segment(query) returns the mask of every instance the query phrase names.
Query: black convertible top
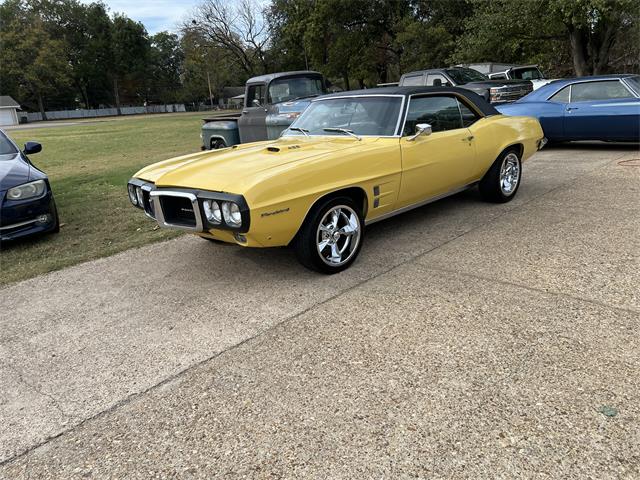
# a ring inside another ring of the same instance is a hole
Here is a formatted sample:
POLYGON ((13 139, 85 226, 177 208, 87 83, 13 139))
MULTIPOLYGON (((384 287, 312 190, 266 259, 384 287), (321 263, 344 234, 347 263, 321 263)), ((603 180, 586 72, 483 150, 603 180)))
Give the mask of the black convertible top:
POLYGON ((394 86, 339 92, 321 96, 312 101, 317 101, 323 99, 348 96, 371 95, 402 95, 407 96, 421 94, 456 94, 462 96, 475 106, 484 116, 496 115, 500 113, 485 100, 482 97, 471 91, 463 88, 453 87, 405 86, 394 86))

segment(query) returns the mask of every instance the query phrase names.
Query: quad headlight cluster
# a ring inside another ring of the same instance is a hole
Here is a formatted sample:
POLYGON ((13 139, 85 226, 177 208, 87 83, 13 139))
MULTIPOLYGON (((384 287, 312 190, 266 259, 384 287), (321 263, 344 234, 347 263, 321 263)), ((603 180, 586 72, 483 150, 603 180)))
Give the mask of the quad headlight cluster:
POLYGON ((146 202, 147 204, 145 205, 144 193, 141 186, 128 183, 128 193, 130 201, 133 205, 144 210, 153 217, 155 217, 154 207, 154 203, 151 201, 146 202))
POLYGON ((43 196, 47 189, 46 184, 44 180, 38 180, 11 188, 7 192, 7 199, 12 200, 24 200, 37 198, 43 196))
POLYGON ((228 201, 219 201, 211 199, 205 199, 203 202, 203 208, 205 216, 208 222, 214 225, 220 225, 224 218, 224 221, 228 226, 236 228, 242 226, 242 217, 240 208, 236 203, 228 201))
POLYGON ((129 200, 134 206, 144 210, 147 215, 158 221, 159 225, 169 228, 183 228, 189 230, 205 231, 212 227, 223 230, 233 230, 238 233, 247 232, 250 224, 249 211, 243 196, 229 193, 165 187, 158 188, 152 183, 131 178, 127 186, 129 200), (194 219, 189 219, 190 212, 194 215, 194 219))

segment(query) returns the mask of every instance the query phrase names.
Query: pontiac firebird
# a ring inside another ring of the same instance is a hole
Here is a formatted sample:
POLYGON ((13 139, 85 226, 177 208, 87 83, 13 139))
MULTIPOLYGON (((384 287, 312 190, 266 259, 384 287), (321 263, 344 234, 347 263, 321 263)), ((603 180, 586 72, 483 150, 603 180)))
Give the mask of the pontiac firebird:
POLYGON ((128 183, 129 200, 162 227, 186 230, 205 238, 250 247, 292 246, 303 266, 324 273, 337 273, 354 262, 362 246, 365 234, 364 226, 478 185, 483 199, 494 202, 508 202, 515 196, 521 181, 523 162, 545 144, 540 123, 532 117, 505 117, 473 92, 457 88, 395 87, 346 92, 318 97, 277 140, 238 145, 220 150, 200 152, 163 161, 143 168, 128 183))

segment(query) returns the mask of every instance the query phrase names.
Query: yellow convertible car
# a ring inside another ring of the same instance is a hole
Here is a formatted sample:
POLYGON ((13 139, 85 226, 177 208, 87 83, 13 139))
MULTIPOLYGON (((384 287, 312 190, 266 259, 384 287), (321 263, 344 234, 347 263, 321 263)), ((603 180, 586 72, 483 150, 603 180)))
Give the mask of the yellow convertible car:
POLYGON ((477 185, 486 200, 505 203, 514 197, 521 181, 522 162, 544 145, 543 131, 535 118, 503 116, 473 92, 452 87, 394 87, 347 92, 317 97, 278 140, 238 145, 220 150, 200 152, 156 163, 138 171, 128 184, 129 200, 163 227, 187 230, 204 238, 251 247, 293 246, 302 265, 326 273, 340 272, 354 262, 362 246, 365 233, 364 226, 477 185))

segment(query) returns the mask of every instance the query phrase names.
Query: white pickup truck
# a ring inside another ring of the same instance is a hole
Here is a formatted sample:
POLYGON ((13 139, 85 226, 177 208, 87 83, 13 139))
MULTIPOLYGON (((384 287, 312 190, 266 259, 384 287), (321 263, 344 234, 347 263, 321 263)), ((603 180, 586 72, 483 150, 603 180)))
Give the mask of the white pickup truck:
POLYGON ((537 65, 518 65, 488 62, 486 63, 465 64, 464 66, 475 70, 486 75, 492 79, 528 80, 532 82, 534 90, 554 80, 546 78, 537 65))

